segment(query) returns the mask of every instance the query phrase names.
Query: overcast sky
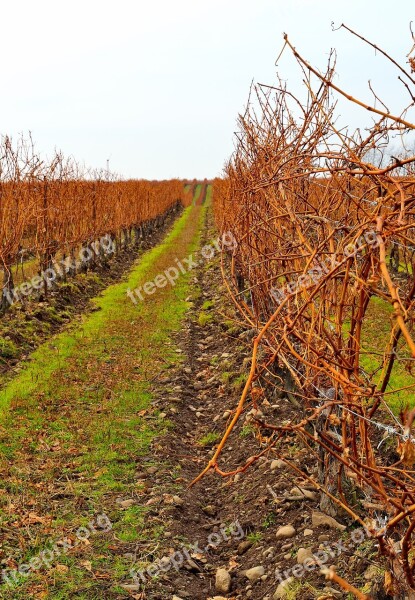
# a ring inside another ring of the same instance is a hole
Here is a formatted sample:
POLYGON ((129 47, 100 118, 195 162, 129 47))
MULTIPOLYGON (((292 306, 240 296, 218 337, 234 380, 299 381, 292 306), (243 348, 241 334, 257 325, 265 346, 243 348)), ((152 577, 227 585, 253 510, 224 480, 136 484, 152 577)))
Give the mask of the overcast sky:
MULTIPOLYGON (((251 80, 274 84, 276 70, 275 61, 282 44, 282 33, 287 32, 297 49, 317 66, 324 68, 331 46, 338 49, 338 83, 354 94, 370 100, 366 85, 369 78, 387 95, 391 110, 402 107, 404 92, 390 80, 397 77, 379 56, 344 31, 332 32, 331 23, 345 22, 404 62, 411 46, 408 21, 415 20, 415 3, 411 0, 338 0, 117 0, 75 0, 58 2, 50 0, 16 0, 1 4, 1 40, 3 51, 3 73, 0 97, 0 133, 14 135, 31 130, 39 152, 48 153, 56 147, 93 167, 105 167, 109 157, 111 169, 127 177, 158 178, 211 178, 221 173, 224 162, 232 152, 237 113, 244 109, 251 80)), ((285 57, 279 67, 284 78, 295 87, 298 73, 285 57)), ((368 116, 363 110, 358 117, 342 107, 342 121, 361 119, 363 126, 368 116)))

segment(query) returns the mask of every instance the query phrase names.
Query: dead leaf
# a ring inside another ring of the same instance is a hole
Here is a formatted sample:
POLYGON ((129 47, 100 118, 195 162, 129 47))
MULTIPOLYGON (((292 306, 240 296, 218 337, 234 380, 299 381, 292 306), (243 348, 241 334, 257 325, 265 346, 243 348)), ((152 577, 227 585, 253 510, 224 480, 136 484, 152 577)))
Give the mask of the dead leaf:
POLYGON ((65 565, 61 564, 57 564, 55 568, 55 572, 56 571, 60 573, 66 573, 69 571, 69 567, 65 565))
POLYGON ((197 559, 195 560, 200 560, 204 558, 206 556, 202 553, 190 553, 191 557, 197 559))
POLYGON ((337 415, 333 414, 331 414, 328 419, 332 425, 337 426, 339 426, 341 422, 339 417, 337 415))
POLYGON ((51 517, 44 517, 40 516, 35 513, 31 512, 24 520, 24 524, 28 525, 37 524, 43 524, 49 521, 51 517))
POLYGON ((389 571, 385 571, 385 576, 384 585, 386 593, 392 597, 394 597, 396 592, 394 583, 394 579, 392 573, 389 571))
POLYGON ((412 467, 415 463, 415 445, 409 439, 404 442, 398 441, 397 450, 400 456, 402 463, 406 466, 412 467))
POLYGON ((103 467, 95 473, 94 472, 93 478, 96 479, 97 479, 102 475, 106 473, 107 473, 108 469, 107 467, 103 467))

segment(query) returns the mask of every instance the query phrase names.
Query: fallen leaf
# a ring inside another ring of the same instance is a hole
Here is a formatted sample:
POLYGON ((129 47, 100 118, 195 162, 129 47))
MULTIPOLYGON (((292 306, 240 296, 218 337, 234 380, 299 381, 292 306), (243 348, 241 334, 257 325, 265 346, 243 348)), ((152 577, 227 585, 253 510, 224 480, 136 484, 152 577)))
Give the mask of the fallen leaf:
POLYGON ((393 574, 389 571, 385 571, 385 576, 384 585, 386 593, 392 597, 394 597, 396 593, 394 582, 393 574))
POLYGON ((95 473, 94 472, 93 478, 96 479, 100 477, 102 475, 108 472, 108 468, 107 467, 103 467, 95 473))
POLYGON ((337 415, 333 414, 332 413, 329 417, 329 420, 331 424, 336 426, 340 425, 341 422, 339 417, 337 415))
POLYGON ((412 467, 415 463, 415 445, 409 439, 404 442, 398 441, 397 450, 401 458, 402 463, 406 466, 412 467))
POLYGON ((24 524, 30 524, 28 525, 35 524, 43 524, 49 521, 51 517, 42 517, 36 514, 36 513, 30 512, 32 513, 29 513, 28 517, 24 519, 24 524))
POLYGON ((57 564, 55 568, 55 571, 62 573, 66 573, 69 571, 69 567, 65 565, 61 564, 57 564))

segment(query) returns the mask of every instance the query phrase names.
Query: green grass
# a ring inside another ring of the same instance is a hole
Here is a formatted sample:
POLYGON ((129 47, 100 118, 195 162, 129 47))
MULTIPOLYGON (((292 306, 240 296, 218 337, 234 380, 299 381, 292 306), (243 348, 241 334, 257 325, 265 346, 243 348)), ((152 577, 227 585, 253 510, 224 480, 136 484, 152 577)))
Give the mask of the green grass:
MULTIPOLYGON (((392 322, 393 307, 385 301, 372 296, 362 328, 362 345, 360 359, 360 363, 366 373, 373 374, 373 383, 378 384, 381 378, 383 358, 382 354, 388 343, 390 337, 392 322)), ((394 391, 400 388, 415 385, 415 378, 406 370, 402 361, 396 361, 392 373, 385 398, 392 410, 397 413, 403 405, 407 404, 411 407, 415 406, 414 399, 414 389, 399 391, 394 391)), ((405 345, 401 345, 399 354, 409 359, 410 355, 405 345)))
POLYGON ((81 557, 70 554, 59 557, 57 563, 69 566, 67 573, 37 571, 11 591, 0 587, 0 598, 27 599, 45 588, 45 576, 53 590, 53 598, 70 598, 78 588, 84 590, 79 598, 102 598, 102 592, 94 591, 95 579, 81 561, 87 559, 92 563, 92 571, 105 571, 113 582, 126 577, 131 567, 129 559, 123 557, 122 547, 148 539, 157 540, 163 531, 160 524, 147 523, 147 507, 136 504, 123 511, 117 510, 114 498, 134 498, 139 491, 136 484, 136 471, 140 462, 151 454, 150 446, 153 440, 171 427, 169 420, 146 417, 152 411, 150 381, 157 373, 182 360, 168 344, 173 333, 179 329, 188 305, 185 301, 193 275, 190 271, 177 279, 176 285, 158 290, 154 296, 136 305, 127 297, 127 291, 154 279, 163 267, 173 265, 179 246, 186 256, 198 247, 205 208, 197 212, 198 218, 194 223, 194 207, 187 208, 162 243, 142 256, 125 281, 107 288, 94 302, 97 310, 38 348, 21 372, 0 391, 0 465, 4 474, 0 487, 0 524, 10 532, 2 551, 21 564, 54 541, 74 531, 95 514, 105 511, 113 523, 112 534, 91 536, 91 546, 84 547, 81 557), (38 514, 51 513, 52 527, 11 527, 23 514, 30 511, 38 514), (50 496, 55 491, 64 493, 62 501, 50 503, 50 496), (118 553, 111 550, 113 545, 121 548, 118 553), (6 508, 15 505, 16 511, 6 508))
POLYGON ((203 436, 199 441, 199 443, 203 446, 213 446, 221 437, 221 435, 217 432, 209 432, 203 436))
POLYGON ((202 184, 198 184, 195 186, 193 200, 193 205, 195 205, 199 199, 201 194, 202 188, 202 184))
POLYGON ((248 376, 244 373, 243 373, 239 375, 232 381, 232 388, 236 390, 237 391, 242 391, 246 383, 247 377, 248 376))
POLYGON ((253 544, 255 544, 261 541, 262 537, 262 533, 260 532, 252 532, 247 535, 247 540, 251 542, 253 544))
POLYGON ((210 183, 207 187, 206 194, 206 203, 210 203, 212 199, 213 193, 213 187, 210 183))
POLYGON ((209 310, 214 307, 214 302, 210 300, 206 300, 203 304, 202 303, 201 310, 205 311, 209 310))
POLYGON ((249 437, 253 434, 255 430, 254 429, 251 425, 244 425, 239 433, 239 436, 243 438, 245 437, 249 437))
POLYGON ((4 337, 0 336, 0 359, 7 360, 12 359, 18 356, 19 352, 18 348, 13 341, 4 337))
POLYGON ((199 314, 198 321, 198 322, 201 327, 205 327, 205 326, 213 321, 213 315, 203 311, 199 314))

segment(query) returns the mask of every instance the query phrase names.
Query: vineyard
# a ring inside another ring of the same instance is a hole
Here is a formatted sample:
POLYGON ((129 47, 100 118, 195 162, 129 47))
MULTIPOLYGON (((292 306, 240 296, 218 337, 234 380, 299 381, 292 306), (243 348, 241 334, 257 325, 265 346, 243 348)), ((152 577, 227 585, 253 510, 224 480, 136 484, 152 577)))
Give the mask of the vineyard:
MULTIPOLYGON (((227 431, 208 466, 225 475, 219 463, 223 447, 243 411, 258 407, 270 390, 296 409, 290 422, 256 420, 263 455, 271 449, 298 475, 298 466, 286 458, 286 445, 295 435, 319 465, 315 475, 302 471, 302 477, 324 493, 320 508, 331 515, 342 514, 368 529, 378 542, 380 553, 388 558, 387 590, 395 597, 404 589, 415 590, 415 448, 413 435, 415 332, 414 327, 415 281, 415 157, 410 149, 415 90, 415 59, 409 60, 409 72, 380 50, 384 60, 393 62, 402 85, 402 104, 394 116, 374 93, 374 105, 366 105, 338 87, 334 82, 335 64, 333 54, 323 74, 306 62, 285 35, 284 52, 291 52, 304 83, 306 100, 297 97, 285 84, 253 86, 247 111, 240 117, 236 151, 226 169, 226 178, 214 183, 215 218, 220 231, 232 231, 239 247, 223 261, 224 275, 242 321, 257 332, 254 339, 251 371, 238 406, 228 424, 227 431), (336 127, 337 97, 345 98, 371 115, 365 130, 351 132, 336 127), (398 156, 387 156, 388 144, 393 137, 401 139, 402 151, 398 156)), ((343 588, 364 599, 347 582, 342 582, 343 588)), ((350 34, 379 49, 349 29, 350 34)), ((339 579, 333 571, 327 576, 339 579)))
MULTIPOLYGON (((356 82, 364 69, 364 50, 383 66, 381 82, 375 69, 364 93, 349 90, 333 49, 321 71, 284 34, 273 84, 252 83, 234 135, 234 151, 216 179, 178 178, 180 152, 194 169, 218 143, 222 122, 203 107, 202 96, 186 105, 191 90, 174 87, 190 81, 191 61, 183 74, 165 70, 166 56, 197 57, 198 66, 214 54, 212 44, 183 51, 187 36, 178 36, 175 18, 183 31, 197 31, 202 21, 207 30, 209 8, 191 27, 175 5, 166 31, 140 25, 143 35, 125 35, 123 50, 149 32, 158 47, 144 52, 132 52, 134 66, 115 58, 116 44, 98 43, 88 64, 101 84, 98 58, 109 55, 118 67, 111 85, 124 100, 123 70, 142 87, 129 98, 137 123, 118 106, 110 123, 79 123, 79 130, 99 132, 84 150, 91 153, 106 129, 117 134, 123 145, 107 153, 150 179, 127 179, 107 169, 92 169, 56 150, 49 158, 38 152, 30 134, 0 139, 0 599, 11 600, 337 600, 415 600, 415 36, 411 22, 408 53, 398 61, 372 41, 344 24, 333 29, 362 51, 360 64, 349 68, 356 82), (128 156, 130 132, 148 137, 142 155, 128 156), (197 111, 215 143, 201 126, 192 143, 186 137, 197 111), (162 47, 172 30, 171 48, 162 47), (169 85, 169 111, 163 109, 169 85), (182 112, 190 124, 178 122, 182 112)), ((227 34, 237 29, 256 61, 270 40, 265 31, 260 49, 251 24, 272 10, 251 6, 247 31, 233 10, 227 34)), ((224 46, 219 48, 223 75, 207 61, 202 74, 233 85, 224 46)), ((231 95, 219 99, 221 117, 234 105, 231 95)), ((231 71, 238 89, 239 65, 231 71)), ((103 148, 95 149, 100 165, 103 148)))
POLYGON ((39 276, 34 286, 46 292, 56 279, 64 278, 76 269, 77 257, 81 256, 81 266, 85 267, 92 257, 98 261, 104 259, 112 243, 115 250, 130 246, 139 246, 140 242, 162 223, 166 214, 181 205, 186 207, 192 202, 194 185, 184 186, 183 182, 176 180, 167 181, 123 180, 109 172, 89 171, 70 158, 66 159, 59 152, 50 160, 44 160, 36 153, 31 139, 21 139, 14 145, 8 137, 3 137, 0 146, 0 259, 4 275, 1 309, 3 313, 17 296, 13 294, 14 284, 12 267, 33 258, 38 266, 39 276))

